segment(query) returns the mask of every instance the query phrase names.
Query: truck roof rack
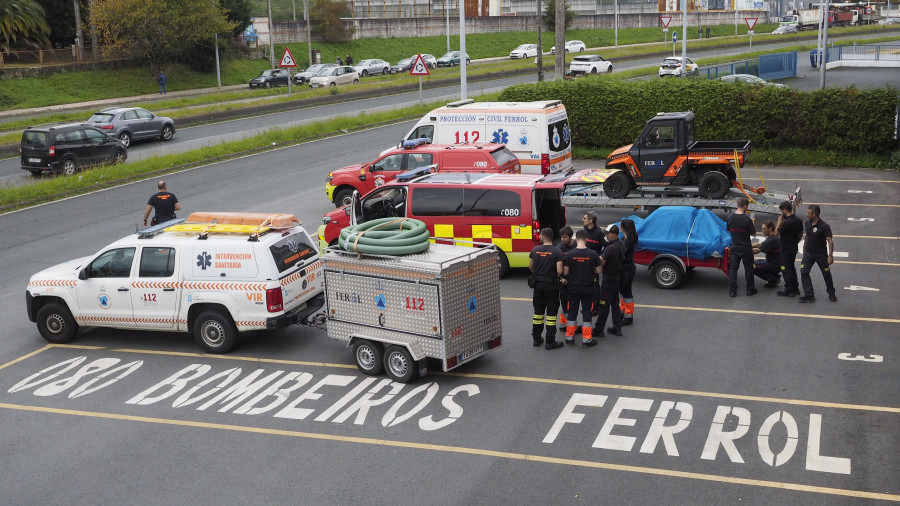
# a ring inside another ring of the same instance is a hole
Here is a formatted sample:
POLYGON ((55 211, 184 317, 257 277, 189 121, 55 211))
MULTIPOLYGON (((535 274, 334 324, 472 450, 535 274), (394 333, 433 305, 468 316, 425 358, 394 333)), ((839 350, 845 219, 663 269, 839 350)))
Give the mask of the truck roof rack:
POLYGON ((206 240, 210 233, 223 234, 249 234, 248 241, 259 241, 259 236, 273 230, 287 229, 300 225, 300 221, 292 214, 268 213, 213 212, 194 212, 186 219, 171 220, 137 232, 139 238, 150 238, 162 232, 181 232, 186 233, 197 232, 199 240, 206 240))

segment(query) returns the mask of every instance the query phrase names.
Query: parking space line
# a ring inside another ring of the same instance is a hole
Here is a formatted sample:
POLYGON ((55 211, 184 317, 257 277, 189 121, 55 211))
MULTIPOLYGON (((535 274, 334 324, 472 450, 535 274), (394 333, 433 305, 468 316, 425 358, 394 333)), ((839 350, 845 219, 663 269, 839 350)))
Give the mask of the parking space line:
POLYGON ((832 237, 839 238, 843 238, 866 239, 890 240, 900 240, 900 237, 882 236, 869 236, 847 235, 835 235, 832 237))
POLYGON ((858 498, 899 501, 900 495, 806 485, 797 483, 779 482, 639 466, 625 465, 585 460, 570 459, 465 447, 338 435, 235 425, 139 416, 0 403, 0 407, 5 409, 134 422, 269 435, 409 449, 413 449, 524 461, 584 468, 600 469, 661 476, 750 486, 858 498))
POLYGON ((900 204, 881 204, 859 203, 834 203, 812 202, 803 202, 802 206, 803 205, 814 204, 822 206, 851 206, 874 207, 900 207, 900 204))
MULTIPOLYGON (((635 307, 646 308, 708 312, 737 313, 758 316, 762 315, 767 316, 781 316, 803 318, 826 319, 832 319, 844 321, 879 322, 880 323, 900 323, 900 319, 894 319, 850 316, 789 313, 762 311, 754 311, 734 309, 699 307, 672 306, 658 305, 636 304, 635 307)), ((515 301, 532 302, 531 298, 501 297, 501 300, 515 301)), ((840 262, 843 263, 851 263, 849 262, 840 262)))
POLYGON ((0 365, 0 370, 1 370, 9 366, 38 354, 54 346, 52 345, 47 345, 43 347, 31 352, 14 359, 4 364, 0 365))
POLYGON ((900 183, 900 180, 890 180, 868 179, 828 179, 806 178, 765 178, 766 180, 775 181, 804 181, 827 182, 849 182, 854 183, 858 182, 877 183, 900 183))

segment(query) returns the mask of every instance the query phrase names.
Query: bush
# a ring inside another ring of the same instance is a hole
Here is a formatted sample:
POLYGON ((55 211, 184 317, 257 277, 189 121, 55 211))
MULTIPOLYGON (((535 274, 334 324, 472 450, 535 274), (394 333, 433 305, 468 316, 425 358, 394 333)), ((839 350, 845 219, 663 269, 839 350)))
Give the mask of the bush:
POLYGON ((896 91, 886 87, 867 90, 832 88, 807 92, 770 86, 745 86, 702 79, 656 79, 644 81, 619 81, 601 78, 584 78, 572 81, 557 81, 510 86, 500 94, 499 101, 562 100, 568 111, 574 144, 589 148, 617 146, 631 143, 656 113, 693 110, 696 116, 695 135, 698 140, 724 140, 749 139, 754 147, 823 149, 837 152, 886 154, 895 149, 894 129, 898 98, 896 91))

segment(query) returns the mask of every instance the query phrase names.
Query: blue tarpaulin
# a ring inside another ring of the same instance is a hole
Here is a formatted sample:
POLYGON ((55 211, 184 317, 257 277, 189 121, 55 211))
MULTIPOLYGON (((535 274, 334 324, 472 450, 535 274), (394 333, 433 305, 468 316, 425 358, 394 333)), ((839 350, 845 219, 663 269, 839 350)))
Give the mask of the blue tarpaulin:
POLYGON ((645 219, 633 215, 628 217, 634 221, 639 238, 637 249, 670 254, 699 260, 724 255, 724 249, 731 244, 731 237, 724 221, 709 210, 683 206, 665 206, 654 211, 645 219))

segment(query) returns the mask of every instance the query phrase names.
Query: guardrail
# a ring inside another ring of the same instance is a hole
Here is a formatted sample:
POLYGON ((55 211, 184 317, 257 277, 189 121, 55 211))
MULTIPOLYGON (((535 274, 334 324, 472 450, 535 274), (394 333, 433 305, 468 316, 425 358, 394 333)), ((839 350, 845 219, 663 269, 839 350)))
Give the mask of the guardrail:
POLYGON ((900 67, 900 44, 849 45, 829 47, 827 53, 827 68, 845 66, 868 67, 900 67))

